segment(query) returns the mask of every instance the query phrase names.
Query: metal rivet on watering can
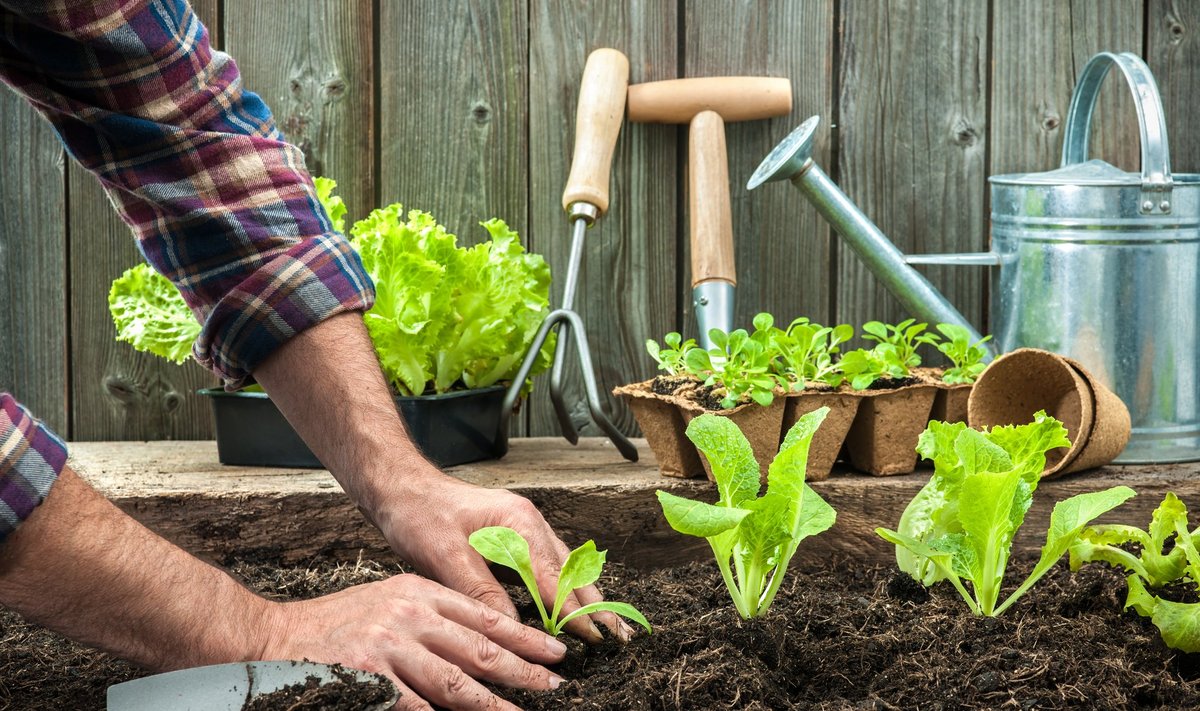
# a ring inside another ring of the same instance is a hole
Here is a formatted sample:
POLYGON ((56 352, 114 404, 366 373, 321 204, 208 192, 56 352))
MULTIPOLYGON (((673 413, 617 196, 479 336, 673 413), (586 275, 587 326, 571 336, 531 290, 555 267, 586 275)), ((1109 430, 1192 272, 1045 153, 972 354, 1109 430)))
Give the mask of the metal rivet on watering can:
POLYGON ((701 306, 707 306, 709 302, 707 298, 706 297, 702 297, 698 300, 698 304, 701 306))
POLYGON ((1147 200, 1142 203, 1141 207, 1141 211, 1147 213, 1153 211, 1153 201, 1147 200))
POLYGON ((1171 210, 1171 202, 1163 200, 1159 206, 1161 211, 1168 214, 1171 210))

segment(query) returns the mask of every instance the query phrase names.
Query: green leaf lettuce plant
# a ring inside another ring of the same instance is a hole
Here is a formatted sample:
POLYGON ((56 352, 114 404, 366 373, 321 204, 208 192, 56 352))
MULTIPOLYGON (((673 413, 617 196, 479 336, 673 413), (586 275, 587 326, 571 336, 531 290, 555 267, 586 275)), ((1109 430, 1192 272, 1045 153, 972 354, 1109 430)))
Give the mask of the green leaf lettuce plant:
POLYGON ((127 270, 112 283, 108 296, 109 310, 117 330, 116 340, 130 343, 136 350, 151 353, 179 365, 192 356, 192 347, 201 330, 201 326, 174 285, 166 278, 143 263, 127 270))
POLYGON ((709 461, 718 490, 719 500, 714 504, 683 498, 661 490, 656 492, 668 523, 678 532, 707 539, 739 616, 748 619, 766 615, 786 574, 787 568, 801 541, 828 529, 835 523, 836 511, 803 481, 812 438, 830 409, 824 406, 803 416, 788 432, 769 468, 766 494, 760 497, 760 470, 747 439, 730 419, 706 414, 691 420, 686 434, 709 461))
POLYGON ((513 569, 518 573, 529 592, 538 610, 546 632, 557 637, 568 622, 577 617, 603 611, 610 611, 633 620, 651 632, 651 626, 643 615, 633 606, 623 602, 603 601, 585 605, 565 615, 561 614, 564 603, 572 591, 593 584, 600 578, 607 552, 597 550, 594 541, 590 540, 570 552, 560 571, 553 608, 548 612, 539 592, 531 561, 528 543, 521 534, 511 528, 495 526, 476 530, 469 538, 470 545, 488 561, 513 569))
POLYGON ((685 368, 692 376, 709 386, 714 386, 723 393, 720 403, 722 408, 729 409, 751 400, 763 406, 770 405, 774 399, 774 390, 779 381, 772 371, 773 351, 760 339, 752 338, 745 329, 737 329, 730 333, 714 328, 709 333, 714 348, 707 350, 697 347, 685 353, 685 368))
POLYGON ((664 345, 660 346, 656 340, 648 339, 645 344, 648 353, 657 364, 658 368, 670 376, 675 376, 686 373, 686 356, 689 351, 698 347, 694 339, 684 340, 679 332, 670 332, 663 337, 664 345))
POLYGON ((848 323, 830 327, 811 322, 804 316, 792 321, 788 328, 776 334, 774 342, 781 366, 780 375, 790 391, 801 391, 811 382, 833 387, 841 385, 845 378, 839 363, 834 359, 840 352, 839 345, 854 337, 854 329, 848 323))
POLYGON ((986 367, 984 359, 987 355, 987 349, 982 344, 991 339, 990 334, 972 344, 969 330, 956 324, 939 323, 936 328, 944 336, 944 340, 936 346, 952 363, 942 374, 943 381, 949 384, 972 384, 986 367))
POLYGON ((999 605, 1000 590, 1016 531, 1021 527, 1045 465, 1045 453, 1051 449, 1070 446, 1065 427, 1055 419, 1040 411, 1029 425, 995 427, 990 431, 976 431, 961 423, 932 422, 918 443, 918 453, 934 462, 935 471, 928 484, 913 498, 900 519, 899 531, 877 528, 876 533, 897 546, 898 567, 926 585, 942 579, 949 580, 975 615, 998 616, 1025 594, 1067 551, 1090 521, 1125 502, 1136 493, 1124 486, 1074 496, 1056 503, 1038 563, 1024 582, 999 605))
POLYGON ((1200 603, 1185 603, 1162 598, 1158 590, 1169 585, 1181 584, 1200 594, 1200 552, 1196 543, 1200 529, 1192 530, 1189 525, 1187 508, 1175 494, 1168 492, 1157 509, 1153 513, 1147 530, 1120 524, 1088 526, 1070 549, 1070 567, 1077 571, 1083 563, 1101 561, 1125 570, 1128 588, 1125 607, 1151 620, 1168 646, 1189 653, 1200 652, 1200 603), (1137 552, 1129 550, 1132 543, 1137 552))

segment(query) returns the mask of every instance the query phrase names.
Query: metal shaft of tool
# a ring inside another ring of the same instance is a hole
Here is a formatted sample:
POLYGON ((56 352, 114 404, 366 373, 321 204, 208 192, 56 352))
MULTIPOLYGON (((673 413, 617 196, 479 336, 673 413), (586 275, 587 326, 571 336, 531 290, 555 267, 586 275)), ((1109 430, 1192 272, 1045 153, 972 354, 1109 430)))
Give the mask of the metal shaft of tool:
MULTIPOLYGON (((563 391, 563 378, 567 348, 572 335, 570 325, 559 329, 550 381, 550 396, 564 437, 573 444, 577 444, 579 435, 566 406, 563 391)), ((573 222, 573 232, 566 279, 560 309, 572 312, 581 268, 586 232, 592 221, 585 215, 579 215, 573 222)), ((590 358, 581 364, 586 372, 591 362, 590 358)))
POLYGON ((803 193, 870 270, 910 313, 932 324, 943 323, 955 324, 968 330, 972 341, 980 341, 982 337, 970 322, 966 320, 924 276, 905 265, 905 256, 829 177, 814 161, 809 160, 807 166, 790 181, 803 193))

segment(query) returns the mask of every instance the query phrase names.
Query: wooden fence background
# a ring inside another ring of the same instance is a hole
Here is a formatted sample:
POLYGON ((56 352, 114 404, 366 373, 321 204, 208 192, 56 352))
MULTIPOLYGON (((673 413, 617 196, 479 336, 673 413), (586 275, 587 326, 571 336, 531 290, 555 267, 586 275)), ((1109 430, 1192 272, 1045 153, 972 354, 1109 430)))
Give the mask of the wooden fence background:
MULTIPOLYGON (((288 137, 303 147, 311 171, 337 179, 353 220, 392 200, 429 210, 468 243, 482 237, 476 222, 496 215, 511 223, 555 268, 555 300, 565 273, 570 231, 558 203, 569 166, 578 83, 588 51, 604 45, 619 48, 630 58, 632 82, 715 75, 788 76, 795 90, 792 114, 769 120, 728 125, 738 279, 737 318, 744 325, 758 310, 824 321, 898 320, 905 315, 792 187, 777 183, 749 193, 742 187, 761 157, 806 116, 822 115, 817 161, 905 252, 971 251, 987 248, 989 174, 1055 168, 1075 75, 1097 50, 1133 50, 1147 59, 1164 95, 1174 172, 1200 172, 1200 130, 1194 120, 1200 86, 1200 2, 1193 0, 301 0, 194 0, 218 47, 234 55, 250 88, 264 96, 288 137)), ((139 260, 133 241, 93 179, 67 160, 50 130, 12 92, 1 92, 0 111, 0 383, 71 440, 210 438, 209 405, 193 392, 213 381, 193 363, 181 368, 135 352, 114 340, 105 300, 110 281, 139 260)), ((599 378, 607 388, 652 374, 642 342, 670 330, 693 331, 687 258, 686 127, 626 124, 618 144, 610 213, 589 233, 578 308, 587 326, 599 378)), ((1133 107, 1114 74, 1103 92, 1094 152, 1129 171, 1139 167, 1133 107)), ((986 328, 985 270, 930 268, 927 273, 979 326, 986 328)), ((542 381, 520 424, 523 434, 554 434, 558 431, 542 381)), ((566 376, 584 434, 592 434, 574 365, 566 376)), ((614 417, 626 431, 636 428, 626 409, 614 402, 614 417)))

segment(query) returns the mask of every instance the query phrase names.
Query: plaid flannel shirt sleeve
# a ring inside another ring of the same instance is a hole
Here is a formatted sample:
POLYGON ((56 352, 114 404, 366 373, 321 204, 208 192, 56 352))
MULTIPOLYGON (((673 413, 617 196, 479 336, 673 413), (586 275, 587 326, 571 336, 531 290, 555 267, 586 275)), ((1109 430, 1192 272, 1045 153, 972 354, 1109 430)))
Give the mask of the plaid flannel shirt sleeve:
POLYGON ((267 106, 244 87, 232 58, 210 47, 208 33, 184 0, 0 0, 0 75, 52 123, 71 155, 99 178, 124 221, 130 225, 146 260, 175 284, 203 327, 192 351, 199 362, 214 371, 231 388, 246 382, 257 365, 293 335, 337 313, 368 310, 374 298, 373 284, 344 236, 335 231, 318 201, 301 152, 283 139, 267 106))
POLYGON ((21 524, 44 499, 66 462, 67 454, 65 445, 7 393, 0 393, 0 543, 21 524))

